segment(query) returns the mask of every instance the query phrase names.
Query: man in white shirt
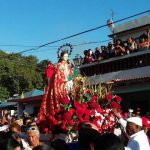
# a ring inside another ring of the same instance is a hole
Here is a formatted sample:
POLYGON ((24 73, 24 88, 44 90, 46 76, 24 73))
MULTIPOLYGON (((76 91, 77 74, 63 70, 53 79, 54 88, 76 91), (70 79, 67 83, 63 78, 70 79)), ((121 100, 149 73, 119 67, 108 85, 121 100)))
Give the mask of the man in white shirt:
POLYGON ((142 119, 138 117, 131 117, 127 119, 127 122, 126 131, 130 137, 129 136, 129 141, 127 147, 128 148, 132 150, 150 150, 150 145, 149 147, 148 139, 145 133, 144 134, 144 130, 142 130, 142 119))

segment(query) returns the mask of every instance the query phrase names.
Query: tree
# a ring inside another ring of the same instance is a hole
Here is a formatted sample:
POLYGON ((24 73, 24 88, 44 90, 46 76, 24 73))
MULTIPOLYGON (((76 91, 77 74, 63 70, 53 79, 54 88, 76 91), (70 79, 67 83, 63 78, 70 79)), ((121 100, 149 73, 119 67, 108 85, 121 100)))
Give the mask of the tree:
POLYGON ((21 94, 22 92, 26 92, 34 89, 35 88, 40 89, 44 89, 44 74, 47 60, 40 62, 38 60, 35 56, 23 56, 20 54, 16 53, 8 54, 3 51, 0 50, 0 87, 1 91, 0 92, 0 100, 5 99, 11 97, 15 94, 21 94))
POLYGON ((45 85, 46 83, 46 71, 45 73, 46 69, 47 64, 50 62, 47 58, 47 60, 43 60, 37 64, 37 72, 39 72, 42 77, 42 78, 44 82, 45 85))

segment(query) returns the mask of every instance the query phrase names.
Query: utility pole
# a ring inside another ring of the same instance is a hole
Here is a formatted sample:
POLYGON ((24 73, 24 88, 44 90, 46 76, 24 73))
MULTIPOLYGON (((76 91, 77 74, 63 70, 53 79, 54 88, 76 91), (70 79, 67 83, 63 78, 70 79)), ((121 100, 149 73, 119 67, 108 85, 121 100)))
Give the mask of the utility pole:
MULTIPOLYGON (((112 10, 114 9, 111 9, 111 16, 112 22, 113 22, 115 14, 116 13, 112 10)), ((112 34, 113 32, 113 42, 114 44, 116 40, 115 39, 114 31, 115 27, 113 23, 112 34)))
POLYGON ((114 20, 115 12, 114 13, 113 9, 111 9, 111 19, 114 20))

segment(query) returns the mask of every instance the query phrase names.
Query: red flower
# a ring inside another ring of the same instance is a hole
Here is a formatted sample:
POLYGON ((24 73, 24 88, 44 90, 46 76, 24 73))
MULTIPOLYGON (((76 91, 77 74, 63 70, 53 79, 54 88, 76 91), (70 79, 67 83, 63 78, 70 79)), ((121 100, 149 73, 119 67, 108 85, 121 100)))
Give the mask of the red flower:
POLYGON ((73 129, 75 133, 76 132, 78 131, 78 126, 76 124, 73 129))
POLYGON ((98 121, 99 119, 98 118, 94 118, 92 122, 94 125, 98 126, 98 121))
POLYGON ((92 101, 97 101, 97 96, 95 95, 93 96, 92 97, 92 101))
POLYGON ((72 120, 71 119, 68 123, 69 126, 73 126, 74 125, 74 121, 72 120))
POLYGON ((90 114, 91 116, 95 115, 95 110, 90 110, 90 114))
POLYGON ((74 101, 74 107, 77 108, 81 107, 81 105, 78 101, 74 101))
POLYGON ((74 110, 73 108, 68 111, 71 113, 72 113, 72 116, 75 112, 75 108, 74 110))
POLYGON ((61 103, 66 105, 70 103, 70 101, 68 97, 63 98, 61 99, 61 103))
POLYGON ((86 102, 82 102, 81 105, 83 109, 87 109, 88 105, 86 102))
POLYGON ((61 128, 64 132, 68 132, 69 130, 69 128, 65 125, 67 124, 63 124, 62 123, 61 128))
POLYGON ((122 98, 120 96, 116 96, 116 100, 119 104, 122 100, 122 98))
POLYGON ((77 128, 80 122, 78 119, 76 122, 76 123, 77 128))
POLYGON ((91 114, 90 115, 90 110, 89 109, 85 109, 85 112, 84 112, 86 116, 90 116, 91 114))
POLYGON ((111 108, 120 108, 120 105, 116 102, 112 102, 111 104, 111 108))
POLYGON ((84 115, 83 120, 85 121, 83 122, 88 122, 90 118, 90 116, 88 115, 84 115))
POLYGON ((108 101, 112 100, 113 96, 113 95, 109 93, 110 94, 106 94, 106 98, 108 101))
POLYGON ((100 113, 104 112, 103 111, 103 110, 100 106, 98 109, 97 107, 97 112, 100 113))
POLYGON ((72 119, 72 115, 73 115, 71 111, 68 112, 67 111, 64 115, 64 118, 67 120, 71 120, 72 119))
POLYGON ((93 101, 94 102, 90 102, 89 104, 92 109, 97 109, 99 107, 98 103, 93 101))
POLYGON ((58 124, 58 120, 53 116, 49 116, 50 125, 52 123, 54 125, 58 124))
POLYGON ((78 117, 82 117, 83 113, 84 113, 83 109, 79 107, 79 108, 76 109, 76 114, 78 117))

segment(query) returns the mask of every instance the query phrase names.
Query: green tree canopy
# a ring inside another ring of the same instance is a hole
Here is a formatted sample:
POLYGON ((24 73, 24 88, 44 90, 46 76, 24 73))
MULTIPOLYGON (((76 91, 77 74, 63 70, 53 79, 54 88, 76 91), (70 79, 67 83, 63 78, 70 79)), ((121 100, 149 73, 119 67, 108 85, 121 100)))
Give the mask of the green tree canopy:
POLYGON ((26 92, 31 90, 35 88, 40 89, 44 89, 45 71, 46 65, 48 60, 44 60, 40 62, 39 61, 35 56, 21 56, 23 55, 14 53, 8 54, 1 50, 0 51, 0 100, 3 100, 13 96, 15 94, 21 94, 22 92, 26 92))

